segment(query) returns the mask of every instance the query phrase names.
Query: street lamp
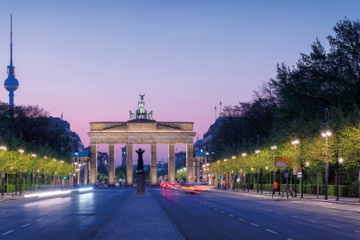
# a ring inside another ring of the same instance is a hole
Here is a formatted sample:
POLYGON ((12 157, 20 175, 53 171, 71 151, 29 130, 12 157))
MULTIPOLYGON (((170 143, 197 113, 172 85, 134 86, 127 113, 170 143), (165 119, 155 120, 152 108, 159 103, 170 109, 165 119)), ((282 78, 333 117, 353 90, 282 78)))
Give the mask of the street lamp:
MULTIPOLYGON (((259 169, 258 167, 257 176, 257 194, 259 191, 259 184, 260 180, 259 169)), ((255 154, 258 155, 260 152, 260 150, 255 150, 255 154)))
MULTIPOLYGON (((19 171, 20 185, 20 196, 22 193, 22 178, 21 163, 21 159, 22 159, 20 156, 19 171)), ((24 152, 24 151, 23 149, 18 149, 18 151, 20 154, 21 156, 24 152)))
MULTIPOLYGON (((247 153, 243 152, 242 154, 244 165, 243 178, 244 176, 244 191, 245 193, 245 189, 247 185, 246 176, 246 163, 245 159, 247 155, 247 153)), ((249 186, 248 188, 248 193, 249 191, 249 186)))
MULTIPOLYGON (((273 179, 273 185, 272 198, 275 193, 275 186, 276 174, 275 170, 276 172, 275 163, 275 152, 274 155, 274 164, 273 179)), ((275 150, 277 150, 277 146, 275 145, 271 146, 270 149, 274 151, 275 150)), ((270 180, 270 185, 271 183, 271 179, 270 180)), ((271 178, 271 174, 270 177, 271 178)))
POLYGON ((321 132, 321 136, 325 138, 326 144, 326 154, 325 171, 325 200, 329 199, 328 198, 328 184, 329 168, 328 151, 328 136, 329 138, 332 134, 333 133, 329 130, 326 130, 321 132))
POLYGON ((232 159, 236 159, 236 156, 232 156, 232 159))
MULTIPOLYGON (((5 151, 7 150, 6 146, 0 146, 0 150, 5 151)), ((1 185, 1 196, 5 195, 4 194, 4 189, 1 185)), ((2 165, 2 157, 0 160, 0 164, 2 165)), ((0 176, 1 178, 3 177, 1 176, 0 176)), ((1 172, 0 175, 2 174, 1 172)))
POLYGON ((339 164, 342 164, 343 162, 344 161, 342 157, 341 157, 337 160, 336 165, 336 201, 339 201, 339 175, 338 177, 339 173, 339 164))
MULTIPOLYGON (((291 144, 294 145, 294 161, 296 164, 296 146, 301 142, 297 139, 291 141, 291 144)), ((297 196, 296 188, 297 184, 297 171, 295 168, 294 184, 294 195, 296 199, 297 196)), ((300 192, 302 192, 302 182, 301 180, 300 192)), ((294 174, 294 171, 293 172, 294 174)))

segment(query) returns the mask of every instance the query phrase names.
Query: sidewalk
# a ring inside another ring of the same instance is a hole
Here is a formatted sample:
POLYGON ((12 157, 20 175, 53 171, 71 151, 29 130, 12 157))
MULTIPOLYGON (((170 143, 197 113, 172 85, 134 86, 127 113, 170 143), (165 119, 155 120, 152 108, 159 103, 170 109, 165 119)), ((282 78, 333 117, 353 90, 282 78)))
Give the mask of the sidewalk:
POLYGON ((176 240, 184 240, 184 238, 175 225, 164 210, 152 196, 150 191, 148 191, 143 195, 136 195, 135 190, 128 199, 119 206, 119 209, 114 214, 103 226, 95 237, 96 240, 113 240, 117 239, 136 240, 165 240, 169 239, 176 240))
POLYGON ((304 198, 300 198, 300 195, 298 194, 297 198, 292 198, 289 193, 289 199, 286 198, 286 193, 284 194, 278 195, 278 191, 273 197, 269 191, 263 191, 263 194, 257 193, 257 190, 250 190, 250 192, 243 192, 242 190, 236 191, 219 189, 215 188, 211 188, 209 191, 236 195, 250 197, 265 199, 276 201, 284 201, 295 204, 312 206, 316 206, 346 211, 359 212, 360 214, 360 203, 358 198, 340 197, 340 201, 336 201, 336 197, 330 195, 328 200, 325 200, 323 195, 320 195, 318 200, 315 195, 310 195, 304 194, 304 198))

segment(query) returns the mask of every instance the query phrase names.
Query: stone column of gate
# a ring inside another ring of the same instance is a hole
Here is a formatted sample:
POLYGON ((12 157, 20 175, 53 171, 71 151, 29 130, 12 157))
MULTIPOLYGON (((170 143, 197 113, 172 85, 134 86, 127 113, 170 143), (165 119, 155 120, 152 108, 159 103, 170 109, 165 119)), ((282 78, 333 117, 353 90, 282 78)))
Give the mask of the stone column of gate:
POLYGON ((170 184, 175 182, 175 144, 173 143, 169 143, 168 156, 168 174, 170 184))
POLYGON ((109 144, 109 150, 108 173, 108 182, 111 186, 115 185, 115 145, 113 144, 109 144))
POLYGON ((133 185, 133 145, 131 144, 126 144, 126 173, 127 185, 133 185))
POLYGON ((151 146, 151 154, 150 171, 150 181, 151 185, 156 185, 157 183, 157 145, 156 143, 152 143, 151 146))
POLYGON ((90 144, 89 155, 90 153, 90 183, 95 185, 97 181, 97 145, 95 144, 90 144))
POLYGON ((196 182, 200 182, 200 158, 194 158, 195 166, 195 173, 196 179, 195 177, 196 182))
POLYGON ((87 160, 84 164, 84 184, 87 185, 88 183, 88 162, 87 160))
POLYGON ((186 143, 186 182, 189 183, 194 183, 194 166, 193 151, 193 147, 194 149, 193 143, 186 143))

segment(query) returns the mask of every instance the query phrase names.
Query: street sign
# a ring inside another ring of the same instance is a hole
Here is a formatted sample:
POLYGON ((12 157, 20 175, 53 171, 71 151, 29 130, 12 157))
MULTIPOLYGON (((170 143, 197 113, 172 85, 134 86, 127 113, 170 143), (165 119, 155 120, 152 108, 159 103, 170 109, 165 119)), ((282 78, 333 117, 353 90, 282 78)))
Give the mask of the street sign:
POLYGON ((297 170, 298 172, 302 172, 302 168, 300 167, 298 167, 297 170))
POLYGON ((291 163, 291 159, 290 158, 276 157, 275 158, 275 167, 279 168, 283 168, 290 167, 291 163))
POLYGON ((302 172, 298 172, 297 176, 298 178, 302 178, 302 172))
POLYGON ((293 168, 293 175, 296 175, 297 173, 297 169, 295 168, 293 168))

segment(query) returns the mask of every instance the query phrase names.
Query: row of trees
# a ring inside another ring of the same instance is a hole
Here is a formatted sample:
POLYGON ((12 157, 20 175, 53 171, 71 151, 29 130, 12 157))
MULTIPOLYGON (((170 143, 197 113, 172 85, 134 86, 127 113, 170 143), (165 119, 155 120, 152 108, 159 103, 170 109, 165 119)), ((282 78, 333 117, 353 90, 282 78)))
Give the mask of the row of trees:
POLYGON ((46 180, 47 176, 53 184, 55 180, 63 177, 67 178, 74 173, 71 163, 66 162, 63 160, 58 160, 54 158, 45 156, 40 156, 36 154, 26 152, 22 149, 14 150, 9 150, 4 146, 0 146, 0 164, 1 188, 3 193, 6 185, 6 191, 8 191, 8 180, 9 176, 16 176, 11 179, 15 179, 15 185, 19 184, 17 180, 18 178, 20 187, 24 182, 22 177, 29 176, 32 182, 34 176, 43 176, 46 180))
MULTIPOLYGON (((331 129, 334 134, 329 139, 329 160, 333 163, 341 156, 344 160, 343 165, 352 170, 360 168, 359 140, 360 102, 360 22, 344 19, 336 24, 334 28, 334 35, 327 36, 328 44, 327 50, 318 39, 313 43, 309 54, 303 54, 294 66, 289 67, 284 64, 278 64, 276 77, 265 83, 260 91, 255 92, 255 98, 250 102, 242 102, 234 106, 226 106, 218 119, 221 123, 208 146, 208 150, 217 154, 218 158, 227 158, 234 154, 239 156, 243 152, 254 152, 256 148, 261 150, 257 157, 253 154, 249 154, 249 165, 253 161, 254 168, 267 165, 270 169, 274 164, 265 159, 270 159, 271 153, 269 146, 278 145, 277 155, 294 157, 294 148, 291 144, 291 140, 299 138, 300 142, 297 151, 297 165, 304 165, 307 160, 311 166, 320 170, 324 168, 325 148, 325 141, 320 134, 322 130, 331 129)), ((349 180, 348 184, 355 182, 360 185, 360 170, 358 175, 349 180)))

